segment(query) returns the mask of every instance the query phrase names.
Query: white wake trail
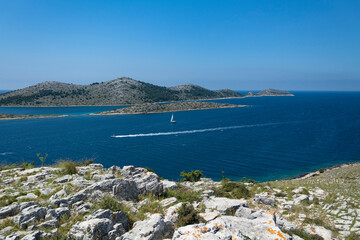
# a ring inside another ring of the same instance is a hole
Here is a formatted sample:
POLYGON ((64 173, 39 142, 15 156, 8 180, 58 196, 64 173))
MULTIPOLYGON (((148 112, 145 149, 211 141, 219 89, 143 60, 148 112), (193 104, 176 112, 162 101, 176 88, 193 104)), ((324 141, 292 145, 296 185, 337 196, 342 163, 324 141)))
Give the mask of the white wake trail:
POLYGON ((126 138, 141 137, 160 136, 174 135, 185 134, 201 133, 205 132, 220 131, 234 129, 244 128, 257 127, 273 125, 282 124, 280 123, 267 123, 263 124, 254 124, 250 125, 232 126, 226 127, 210 128, 206 129, 190 130, 180 131, 168 132, 148 133, 133 134, 123 135, 114 135, 111 137, 116 138, 126 138))

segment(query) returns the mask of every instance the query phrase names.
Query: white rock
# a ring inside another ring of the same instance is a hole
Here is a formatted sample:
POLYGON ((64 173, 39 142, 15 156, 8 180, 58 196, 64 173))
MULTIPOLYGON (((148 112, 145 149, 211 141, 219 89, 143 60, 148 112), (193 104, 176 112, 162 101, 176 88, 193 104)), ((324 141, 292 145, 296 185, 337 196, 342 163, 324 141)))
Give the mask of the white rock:
POLYGON ((243 239, 247 238, 252 239, 265 239, 269 240, 282 239, 290 239, 290 237, 282 232, 275 224, 273 215, 264 213, 260 217, 252 220, 244 218, 229 216, 222 216, 205 224, 198 224, 185 226, 178 229, 173 236, 173 240, 220 240, 243 239))
POLYGON ((216 197, 212 196, 212 197, 203 200, 202 202, 208 210, 209 209, 217 210, 222 214, 227 214, 233 212, 235 212, 238 208, 242 206, 244 207, 248 207, 248 205, 246 201, 245 200, 231 199, 226 198, 222 197, 216 197))
POLYGON ((172 198, 167 198, 161 201, 160 204, 164 207, 166 207, 172 204, 177 202, 177 198, 175 197, 170 197, 172 198))

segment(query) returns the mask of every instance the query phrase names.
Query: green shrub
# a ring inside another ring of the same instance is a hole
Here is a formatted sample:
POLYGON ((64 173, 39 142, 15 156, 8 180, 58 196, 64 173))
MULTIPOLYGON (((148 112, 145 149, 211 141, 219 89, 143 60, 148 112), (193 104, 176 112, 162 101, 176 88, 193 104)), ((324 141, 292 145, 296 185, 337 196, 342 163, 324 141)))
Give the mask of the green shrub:
POLYGON ((44 163, 45 162, 47 157, 48 157, 48 155, 46 152, 44 156, 40 156, 42 155, 39 153, 38 153, 36 154, 39 159, 41 162, 41 167, 43 167, 44 163))
POLYGON ((321 168, 319 170, 320 173, 324 173, 325 170, 321 168))
POLYGON ((35 189, 37 190, 34 190, 34 194, 38 196, 38 198, 41 194, 40 190, 39 189, 35 189))
POLYGON ((0 200, 0 207, 2 207, 12 204, 12 203, 17 201, 16 197, 12 196, 6 196, 8 195, 1 197, 0 200))
POLYGON ((87 166, 94 163, 94 160, 92 159, 83 159, 85 160, 77 161, 74 162, 75 166, 87 166))
POLYGON ((74 162, 70 161, 62 161, 58 164, 61 169, 62 173, 65 174, 70 174, 68 175, 76 174, 77 172, 76 166, 74 162))
POLYGON ((19 182, 27 182, 28 178, 27 176, 22 176, 19 180, 19 182))
POLYGON ((32 162, 23 161, 21 164, 17 163, 11 164, 12 165, 1 164, 0 167, 0 171, 5 170, 7 170, 17 168, 31 169, 34 168, 35 163, 34 161, 32 162))
POLYGON ((203 173, 201 171, 197 170, 196 171, 192 171, 187 173, 184 171, 181 172, 180 176, 184 178, 180 181, 185 181, 196 182, 200 180, 200 179, 203 175, 203 173))
POLYGON ((115 198, 109 195, 106 195, 104 199, 101 200, 95 204, 94 204, 93 208, 94 210, 99 209, 109 209, 114 212, 116 212, 122 210, 122 204, 115 198))
POLYGON ((154 173, 156 172, 152 169, 148 167, 146 167, 144 168, 150 172, 154 173))
POLYGON ((194 201, 200 202, 201 200, 201 194, 200 192, 196 192, 192 190, 182 187, 180 187, 176 189, 170 189, 165 193, 165 197, 167 198, 172 197, 176 197, 179 203, 180 202, 196 202, 194 201))
POLYGON ((153 214, 154 213, 159 213, 163 214, 164 211, 162 206, 159 201, 151 201, 150 199, 150 202, 146 204, 145 204, 140 208, 138 213, 141 215, 142 215, 148 212, 153 214))
POLYGON ((202 220, 203 219, 198 216, 198 213, 191 204, 183 203, 180 208, 177 212, 179 216, 176 223, 176 226, 179 227, 187 225, 194 224, 201 222, 202 220))
POLYGON ((232 182, 228 180, 225 180, 221 181, 222 186, 218 188, 214 188, 215 196, 219 197, 223 197, 242 198, 246 198, 244 199, 250 198, 251 195, 250 192, 244 184, 240 182, 232 182))

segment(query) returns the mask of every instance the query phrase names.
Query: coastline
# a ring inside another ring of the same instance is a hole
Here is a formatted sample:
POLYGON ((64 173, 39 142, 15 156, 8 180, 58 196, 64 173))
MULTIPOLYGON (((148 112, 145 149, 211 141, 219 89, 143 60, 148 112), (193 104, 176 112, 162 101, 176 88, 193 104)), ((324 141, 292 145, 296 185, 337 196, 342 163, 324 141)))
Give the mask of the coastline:
MULTIPOLYGON (((293 94, 291 95, 271 95, 255 96, 247 96, 247 95, 240 97, 227 97, 219 98, 199 99, 194 99, 184 100, 174 101, 154 102, 145 102, 148 103, 154 103, 158 104, 169 103, 179 102, 190 101, 208 101, 219 100, 234 99, 238 99, 250 97, 294 97, 295 95, 293 94)), ((0 106, 0 108, 4 107, 5 108, 11 108, 16 107, 23 108, 51 108, 70 107, 113 107, 111 106, 117 107, 132 106, 137 104, 114 105, 112 104, 110 105, 74 105, 54 106, 19 106, 15 105, 9 106, 0 106)), ((138 103, 141 104, 146 104, 144 103, 138 103)))
POLYGON ((225 106, 213 108, 206 108, 196 109, 178 110, 169 111, 153 112, 148 112, 130 113, 93 113, 88 115, 98 115, 102 116, 111 115, 133 115, 150 114, 156 114, 174 112, 180 112, 189 111, 206 110, 217 109, 232 108, 249 107, 252 105, 237 105, 233 106, 225 106))
POLYGON ((2 120, 16 120, 33 119, 37 119, 52 118, 69 117, 69 115, 52 115, 54 116, 48 115, 38 115, 40 116, 32 115, 21 115, 18 117, 10 117, 0 118, 0 122, 2 120))
MULTIPOLYGON (((313 171, 304 173, 296 176, 287 178, 274 180, 274 181, 289 180, 301 180, 309 178, 321 174, 318 169, 317 171, 313 171)), ((327 166, 329 167, 321 168, 325 170, 325 171, 338 169, 342 168, 356 165, 360 165, 360 162, 347 162, 345 163, 338 164, 327 166)))

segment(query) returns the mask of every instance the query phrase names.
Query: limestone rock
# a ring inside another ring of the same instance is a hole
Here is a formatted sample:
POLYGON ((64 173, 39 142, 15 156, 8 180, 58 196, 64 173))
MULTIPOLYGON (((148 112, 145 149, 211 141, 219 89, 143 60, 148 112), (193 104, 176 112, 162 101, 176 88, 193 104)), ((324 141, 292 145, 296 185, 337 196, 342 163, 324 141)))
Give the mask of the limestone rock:
POLYGON ((119 236, 123 234, 129 229, 130 225, 129 220, 125 213, 121 211, 115 212, 115 213, 110 210, 98 209, 88 216, 86 221, 81 222, 75 225, 73 225, 68 234, 70 239, 77 239, 81 240, 94 239, 114 239, 119 236))
POLYGON ((203 213, 199 213, 199 216, 203 218, 204 220, 208 222, 209 221, 213 220, 222 214, 219 213, 221 212, 219 212, 215 210, 216 211, 210 211, 203 213))
POLYGON ((164 191, 167 191, 169 189, 174 189, 178 188, 178 186, 176 182, 167 180, 161 180, 161 182, 163 185, 164 191))
POLYGON ((321 226, 318 226, 314 225, 312 226, 308 226, 303 230, 309 234, 313 235, 317 235, 321 237, 325 240, 331 240, 333 239, 331 231, 321 226))
POLYGON ((63 176, 54 180, 53 182, 56 183, 63 183, 71 181, 73 177, 70 175, 66 175, 64 176, 63 176))
POLYGON ((240 207, 247 207, 248 205, 246 201, 245 200, 231 199, 226 198, 222 197, 215 197, 213 196, 208 199, 203 200, 203 202, 202 202, 208 210, 209 209, 217 210, 222 214, 227 214, 233 212, 234 212, 240 207))
POLYGON ((170 222, 164 221, 164 217, 160 214, 153 214, 150 218, 142 221, 135 222, 132 230, 126 233, 120 237, 116 238, 116 240, 158 240, 173 236, 172 235, 174 230, 174 225, 170 222))
POLYGON ((172 204, 177 202, 177 199, 174 197, 170 197, 172 198, 167 198, 161 201, 160 204, 164 207, 166 207, 172 204))
POLYGON ((240 217, 241 217, 249 219, 253 219, 256 217, 252 215, 255 211, 249 208, 245 207, 241 207, 235 212, 235 216, 240 217))
POLYGON ((179 228, 173 235, 173 240, 220 240, 243 239, 264 239, 271 240, 280 239, 284 240, 291 239, 291 237, 281 231, 274 223, 274 216, 270 214, 264 213, 257 218, 252 220, 240 217, 228 216, 221 216, 207 223, 191 225, 179 228))
POLYGON ((14 222, 22 228, 24 228, 28 226, 31 223, 35 221, 40 221, 40 220, 45 218, 46 212, 46 208, 35 206, 37 205, 32 205, 34 206, 31 206, 22 210, 21 214, 18 215, 14 217, 14 222))
POLYGON ((178 220, 179 214, 177 213, 180 208, 181 208, 182 204, 186 204, 184 203, 179 203, 175 205, 168 208, 165 215, 165 219, 163 220, 168 221, 174 223, 178 220))
POLYGON ((15 215, 16 213, 19 209, 19 204, 15 203, 11 204, 11 205, 0 208, 0 219, 6 218, 6 217, 15 215))
POLYGON ((264 194, 255 194, 255 196, 254 201, 262 204, 268 205, 275 206, 275 197, 270 195, 264 194))

